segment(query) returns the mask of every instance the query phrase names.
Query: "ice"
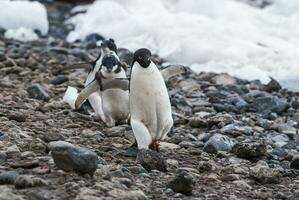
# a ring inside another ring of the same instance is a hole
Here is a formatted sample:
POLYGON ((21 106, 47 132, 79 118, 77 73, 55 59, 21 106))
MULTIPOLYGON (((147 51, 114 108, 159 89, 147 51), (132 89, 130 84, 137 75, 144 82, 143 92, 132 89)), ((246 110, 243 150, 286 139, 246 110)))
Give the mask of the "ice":
POLYGON ((69 42, 81 39, 91 33, 98 33, 108 38, 113 37, 119 45, 134 50, 142 47, 146 47, 165 58, 170 62, 190 65, 193 70, 197 72, 203 71, 226 72, 239 77, 249 79, 260 79, 264 82, 269 80, 268 76, 272 76, 282 82, 283 86, 299 90, 299 85, 293 85, 299 78, 299 17, 298 0, 275 0, 274 4, 264 9, 259 9, 240 2, 229 0, 131 0, 124 1, 120 0, 97 0, 88 8, 86 14, 79 14, 68 20, 75 25, 75 30, 70 33, 67 38, 69 42))
MULTIPOLYGON (((38 2, 19 1, 0 0, 0 27, 4 28, 8 30, 12 29, 15 31, 9 31, 8 35, 16 35, 21 33, 24 34, 29 35, 28 29, 35 30, 39 30, 43 35, 47 34, 49 29, 49 25, 47 17, 47 12, 45 6, 38 2)), ((27 39, 30 37, 25 37, 23 38, 27 39)), ((32 33, 30 35, 34 37, 32 33)))
POLYGON ((39 39, 35 32, 31 29, 26 28, 22 27, 21 28, 15 29, 10 29, 6 31, 4 36, 7 38, 10 38, 26 42, 27 41, 31 41, 39 39))

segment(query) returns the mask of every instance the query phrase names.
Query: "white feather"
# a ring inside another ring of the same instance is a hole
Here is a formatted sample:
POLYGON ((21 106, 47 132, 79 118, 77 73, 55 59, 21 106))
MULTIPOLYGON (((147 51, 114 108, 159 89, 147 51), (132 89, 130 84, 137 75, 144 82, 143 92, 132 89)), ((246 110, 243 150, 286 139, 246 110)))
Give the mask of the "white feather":
POLYGON ((76 88, 69 86, 68 87, 63 98, 63 101, 69 104, 72 109, 75 109, 75 102, 78 96, 78 92, 76 88))

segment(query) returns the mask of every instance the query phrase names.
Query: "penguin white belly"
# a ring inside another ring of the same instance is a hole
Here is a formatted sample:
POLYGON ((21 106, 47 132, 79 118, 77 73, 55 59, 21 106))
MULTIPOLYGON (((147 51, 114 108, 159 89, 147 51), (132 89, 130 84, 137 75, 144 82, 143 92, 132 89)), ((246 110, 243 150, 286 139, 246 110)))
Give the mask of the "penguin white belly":
POLYGON ((169 97, 165 83, 163 78, 157 67, 152 64, 147 68, 137 67, 133 67, 131 78, 130 89, 130 106, 131 122, 132 126, 139 148, 147 148, 148 144, 154 140, 160 140, 164 138, 169 131, 172 126, 173 122, 171 111, 171 106, 169 97), (149 136, 145 136, 150 133, 151 141, 149 141, 149 136), (142 142, 138 142, 139 139, 142 142), (147 130, 146 132, 145 127, 147 130))
POLYGON ((116 122, 124 122, 128 120, 129 116, 129 93, 130 92, 119 89, 110 89, 103 91, 101 94, 102 102, 102 106, 107 126, 111 126, 109 127, 115 126, 116 122))

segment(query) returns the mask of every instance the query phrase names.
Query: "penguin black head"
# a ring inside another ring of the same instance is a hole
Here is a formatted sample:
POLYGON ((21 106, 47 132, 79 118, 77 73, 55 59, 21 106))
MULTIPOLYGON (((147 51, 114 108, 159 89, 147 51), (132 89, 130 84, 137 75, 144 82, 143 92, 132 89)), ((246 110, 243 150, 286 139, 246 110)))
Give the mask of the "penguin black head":
POLYGON ((102 60, 102 65, 101 65, 104 70, 109 73, 114 72, 118 73, 119 70, 118 70, 120 67, 120 63, 117 58, 113 55, 105 55, 102 60))
POLYGON ((101 42, 101 47, 110 49, 110 50, 115 52, 116 54, 117 52, 117 47, 113 39, 112 40, 111 38, 107 40, 103 40, 102 44, 101 42))
POLYGON ((150 59, 151 55, 151 53, 148 49, 144 48, 142 48, 138 50, 134 53, 134 57, 133 64, 135 61, 139 63, 141 67, 146 68, 150 65, 151 61, 150 59))

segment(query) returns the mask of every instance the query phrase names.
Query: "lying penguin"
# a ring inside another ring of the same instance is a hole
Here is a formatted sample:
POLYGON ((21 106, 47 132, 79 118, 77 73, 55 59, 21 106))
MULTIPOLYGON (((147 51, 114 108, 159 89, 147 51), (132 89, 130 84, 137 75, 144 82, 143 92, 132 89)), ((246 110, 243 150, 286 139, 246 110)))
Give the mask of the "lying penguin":
MULTIPOLYGON (((99 88, 92 93, 88 95, 88 100, 92 107, 94 111, 94 116, 101 119, 108 127, 116 126, 116 123, 124 123, 128 120, 129 116, 129 92, 115 87, 111 87, 107 86, 109 87, 103 90, 99 88)), ((117 49, 114 41, 110 39, 103 42, 101 46, 101 53, 94 63, 93 67, 90 71, 88 75, 85 84, 86 88, 90 83, 96 79, 103 84, 107 83, 111 81, 116 78, 126 78, 126 74, 124 65, 120 62, 118 57, 116 54, 117 49)), ((78 96, 78 93, 76 89, 69 86, 63 99, 66 102, 73 108, 79 108, 81 104, 76 104, 78 96)))
MULTIPOLYGON (((105 87, 118 88, 122 90, 130 90, 129 98, 130 106, 130 121, 138 147, 138 149, 151 149, 157 151, 159 150, 159 141, 163 140, 172 127, 173 123, 170 100, 168 94, 165 81, 174 76, 186 72, 186 68, 182 66, 175 66, 169 67, 160 71, 157 67, 151 60, 151 52, 147 49, 139 49, 134 54, 134 63, 131 70, 130 83, 125 79, 117 78, 112 82, 106 83, 105 87)), ((76 102, 77 107, 87 99, 89 95, 98 90, 104 89, 100 81, 94 81, 83 90, 79 95, 76 102)))

